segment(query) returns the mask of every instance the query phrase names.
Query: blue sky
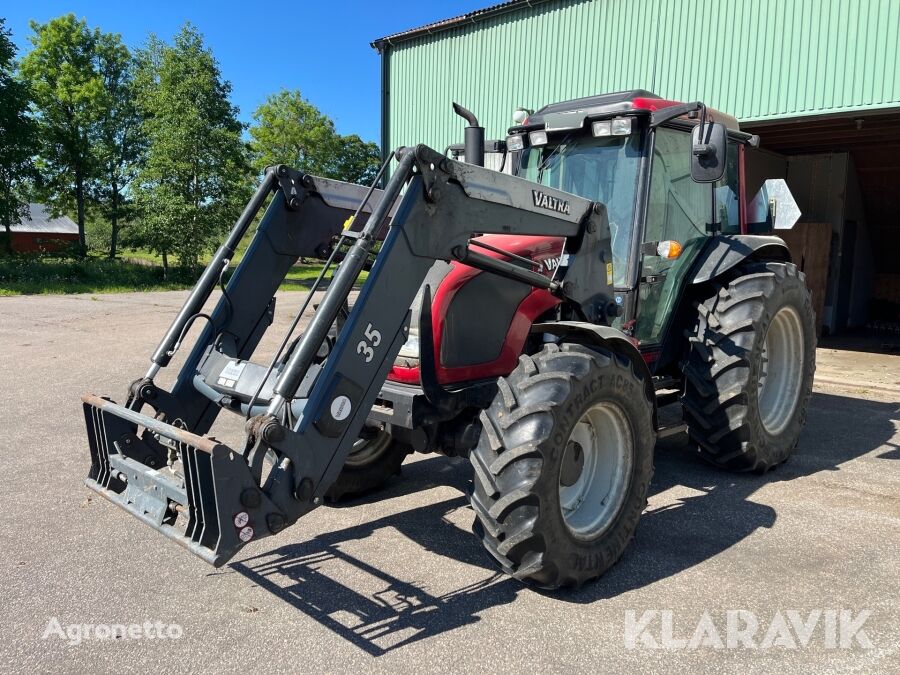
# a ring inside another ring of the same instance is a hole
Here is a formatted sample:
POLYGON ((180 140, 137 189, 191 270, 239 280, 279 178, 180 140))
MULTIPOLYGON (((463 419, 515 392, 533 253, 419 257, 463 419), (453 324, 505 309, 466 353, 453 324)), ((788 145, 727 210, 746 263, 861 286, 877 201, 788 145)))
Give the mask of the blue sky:
POLYGON ((151 31, 167 41, 187 19, 199 28, 218 60, 224 77, 232 83, 232 101, 239 106, 241 120, 250 122, 252 111, 270 94, 282 88, 299 88, 304 96, 332 118, 341 134, 357 133, 366 140, 379 141, 380 91, 379 55, 368 44, 379 37, 494 4, 496 0, 373 0, 366 2, 358 0, 267 2, 164 0, 141 1, 77 0, 66 2, 47 0, 7 0, 1 10, 21 54, 28 49, 29 19, 44 22, 56 16, 72 12, 105 31, 120 33, 128 46, 139 46, 151 31))

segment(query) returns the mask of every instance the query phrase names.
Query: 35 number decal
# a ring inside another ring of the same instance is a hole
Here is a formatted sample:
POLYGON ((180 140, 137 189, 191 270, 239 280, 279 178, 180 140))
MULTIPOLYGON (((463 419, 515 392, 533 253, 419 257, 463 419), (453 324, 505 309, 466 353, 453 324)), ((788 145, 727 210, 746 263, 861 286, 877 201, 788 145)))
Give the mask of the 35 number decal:
POLYGON ((382 338, 381 334, 370 322, 364 332, 365 339, 360 341, 357 346, 357 353, 363 356, 367 364, 371 362, 374 356, 374 349, 381 344, 382 338))

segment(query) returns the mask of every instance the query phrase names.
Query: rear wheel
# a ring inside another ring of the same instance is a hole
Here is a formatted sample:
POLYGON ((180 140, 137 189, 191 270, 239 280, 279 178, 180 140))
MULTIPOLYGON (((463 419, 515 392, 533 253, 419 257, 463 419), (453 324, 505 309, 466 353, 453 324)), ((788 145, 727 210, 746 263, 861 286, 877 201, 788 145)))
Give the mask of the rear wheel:
POLYGON ((631 540, 644 507, 652 471, 652 455, 655 438, 652 419, 653 402, 648 400, 643 380, 628 360, 604 349, 592 349, 579 345, 548 345, 536 356, 523 356, 510 377, 499 379, 499 392, 491 407, 480 415, 484 431, 470 456, 475 475, 471 502, 477 516, 476 529, 487 549, 509 574, 546 588, 578 585, 603 573, 618 560, 631 540))
POLYGON ((684 412, 690 435, 698 445, 702 456, 716 465, 733 470, 763 472, 786 460, 797 445, 804 422, 815 369, 815 322, 809 293, 802 275, 792 263, 751 263, 699 307, 698 320, 685 370, 684 412))
POLYGON ((326 498, 332 502, 366 493, 380 487, 393 476, 399 473, 402 462, 411 451, 409 447, 394 440, 386 430, 365 428, 355 443, 336 481, 326 493, 326 498))

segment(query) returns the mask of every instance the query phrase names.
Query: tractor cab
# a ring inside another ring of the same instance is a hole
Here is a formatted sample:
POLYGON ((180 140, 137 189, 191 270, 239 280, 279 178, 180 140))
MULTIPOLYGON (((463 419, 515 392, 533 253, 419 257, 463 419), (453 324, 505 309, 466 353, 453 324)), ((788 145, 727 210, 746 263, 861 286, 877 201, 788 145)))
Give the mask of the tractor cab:
POLYGON ((663 99, 643 89, 589 97, 545 106, 535 112, 519 111, 521 123, 511 128, 505 143, 513 175, 606 204, 612 238, 615 298, 621 309, 615 324, 640 341, 642 350, 651 364, 662 356, 666 336, 671 332, 676 306, 685 295, 681 291, 712 238, 760 231, 748 224, 743 175, 745 149, 756 146, 759 138, 740 131, 737 119, 696 103, 685 104, 663 99))

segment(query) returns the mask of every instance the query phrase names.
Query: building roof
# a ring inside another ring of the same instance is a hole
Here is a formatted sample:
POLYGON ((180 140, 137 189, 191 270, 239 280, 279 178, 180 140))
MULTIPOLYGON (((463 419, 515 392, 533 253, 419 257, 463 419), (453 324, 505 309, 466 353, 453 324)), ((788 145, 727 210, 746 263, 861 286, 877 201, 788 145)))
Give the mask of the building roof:
POLYGON ((476 23, 489 17, 517 9, 524 6, 533 6, 548 0, 509 0, 504 2, 473 11, 468 13, 392 34, 375 40, 370 45, 381 53, 386 46, 412 39, 419 36, 444 31, 465 24, 476 23))
POLYGON ((29 203, 30 217, 11 225, 11 232, 58 234, 78 234, 78 226, 70 217, 64 216, 54 218, 46 206, 35 203, 29 203))

